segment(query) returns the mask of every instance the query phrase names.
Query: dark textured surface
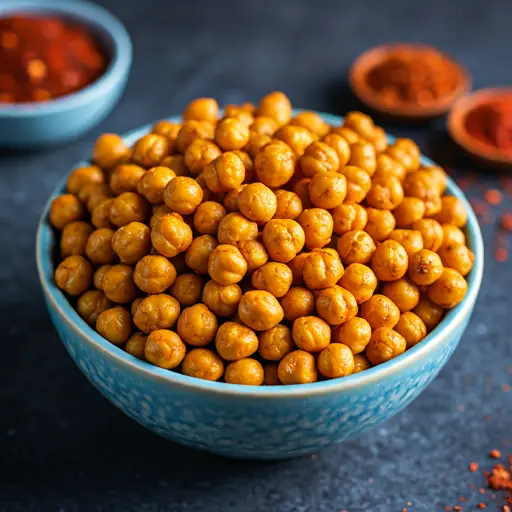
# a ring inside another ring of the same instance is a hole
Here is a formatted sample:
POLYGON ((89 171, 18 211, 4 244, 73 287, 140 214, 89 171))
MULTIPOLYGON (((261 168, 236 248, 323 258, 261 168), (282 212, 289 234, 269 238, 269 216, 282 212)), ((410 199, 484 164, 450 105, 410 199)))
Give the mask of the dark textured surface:
MULTIPOLYGON (((475 87, 512 83, 511 1, 417 2, 375 0, 371 2, 297 1, 262 2, 162 1, 102 0, 103 4, 120 17, 132 34, 135 49, 134 66, 127 90, 115 112, 98 128, 78 142, 42 153, 0 153, 0 295, 4 345, 0 359, 0 510, 30 510, 108 510, 266 512, 317 511, 413 511, 432 512, 457 503, 460 495, 470 497, 463 510, 473 510, 477 502, 491 500, 468 487, 469 482, 481 486, 481 476, 466 471, 472 459, 489 466, 486 453, 495 447, 507 452, 507 441, 512 444, 512 393, 502 392, 501 385, 512 384, 511 301, 512 263, 498 264, 493 261, 493 226, 485 226, 487 257, 484 284, 471 324, 456 354, 428 390, 405 411, 367 435, 312 457, 277 463, 236 462, 185 449, 157 437, 126 418, 97 393, 74 366, 52 328, 39 289, 34 260, 34 238, 38 214, 55 183, 79 159, 87 153, 95 137, 103 131, 123 131, 182 110, 188 100, 199 95, 213 95, 222 103, 255 99, 277 87, 288 92, 295 105, 340 113, 357 106, 345 85, 349 63, 368 46, 391 40, 416 40, 438 45, 462 60, 473 74, 475 87)), ((459 159, 446 137, 443 120, 430 125, 410 127, 384 124, 390 132, 414 137, 430 156, 466 171, 474 164, 459 159)), ((478 174, 481 181, 498 187, 497 177, 487 173, 478 174)), ((509 199, 499 209, 512 208, 509 199)))

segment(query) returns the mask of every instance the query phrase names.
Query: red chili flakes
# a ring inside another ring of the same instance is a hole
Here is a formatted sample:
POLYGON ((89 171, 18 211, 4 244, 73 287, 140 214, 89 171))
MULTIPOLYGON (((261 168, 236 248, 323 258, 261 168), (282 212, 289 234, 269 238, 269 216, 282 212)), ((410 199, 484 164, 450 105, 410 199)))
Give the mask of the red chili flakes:
POLYGON ((507 384, 502 384, 502 391, 506 393, 510 392, 511 390, 511 386, 507 384))
POLYGON ((485 493, 485 489, 484 488, 480 488, 479 491, 480 494, 484 494, 485 493))
POLYGON ((506 248, 502 247, 498 247, 496 250, 495 254, 495 258, 497 262, 502 263, 508 260, 508 251, 506 248))
POLYGON ((489 454, 490 457, 492 458, 499 459, 501 456, 501 452, 499 450, 495 449, 493 449, 489 454))
POLYGON ((502 508, 503 512, 512 512, 509 506, 505 505, 502 508))
POLYGON ((458 505, 457 505, 453 507, 453 511, 457 512, 462 511, 462 507, 458 505))
POLYGON ((487 479, 489 487, 496 490, 503 490, 512 492, 512 476, 510 471, 505 468, 502 464, 497 464, 493 469, 491 473, 487 479))
POLYGON ((490 204, 495 206, 501 204, 502 200, 502 195, 500 191, 496 189, 488 189, 485 194, 485 200, 490 204))
POLYGON ((487 505, 484 503, 480 503, 476 506, 480 509, 484 509, 487 508, 487 505))
POLYGON ((476 215, 480 217, 486 212, 489 210, 489 206, 487 203, 480 199, 476 198, 470 198, 470 203, 476 215))
POLYGON ((512 231, 512 213, 508 212, 504 214, 503 213, 501 220, 501 226, 507 231, 512 231))
POLYGON ((445 509, 445 511, 449 512, 453 509, 449 506, 446 506, 445 509))
POLYGON ((471 462, 469 466, 469 470, 472 472, 476 472, 477 471, 479 467, 478 463, 474 462, 471 462))

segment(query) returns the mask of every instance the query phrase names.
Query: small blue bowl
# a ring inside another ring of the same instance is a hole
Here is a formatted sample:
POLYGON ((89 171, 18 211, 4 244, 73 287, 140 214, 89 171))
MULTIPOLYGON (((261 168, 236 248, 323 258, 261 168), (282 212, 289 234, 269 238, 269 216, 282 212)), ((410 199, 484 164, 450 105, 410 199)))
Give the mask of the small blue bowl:
MULTIPOLYGON (((43 211, 37 234, 37 265, 45 297, 52 320, 65 346, 79 368, 101 393, 126 414, 147 428, 175 442, 231 457, 262 459, 283 459, 307 454, 356 436, 391 417, 412 402, 435 377, 448 360, 458 344, 471 315, 481 283, 483 268, 483 244, 478 222, 467 200, 452 180, 448 180, 448 192, 462 200, 468 212, 467 232, 469 245, 475 254, 475 263, 468 277, 469 288, 465 299, 447 314, 439 326, 423 341, 397 358, 371 369, 345 378, 295 386, 253 387, 200 380, 159 368, 133 357, 104 339, 84 322, 54 283, 52 253, 56 242, 53 231, 47 220, 51 201, 65 190, 65 180, 58 186, 43 211)), ((149 131, 149 125, 126 135, 125 140, 129 145, 149 131)), ((320 114, 329 124, 340 124, 341 118, 326 114, 320 114)), ((432 161, 422 157, 422 164, 433 165, 432 161)))
POLYGON ((0 146, 5 147, 34 149, 71 140, 81 135, 99 123, 111 112, 124 90, 132 61, 132 46, 129 36, 121 22, 103 8, 89 2, 74 0, 1 0, 0 5, 0 17, 21 12, 56 15, 89 28, 101 44, 109 59, 109 64, 105 72, 93 83, 78 92, 49 101, 0 106, 0 146))

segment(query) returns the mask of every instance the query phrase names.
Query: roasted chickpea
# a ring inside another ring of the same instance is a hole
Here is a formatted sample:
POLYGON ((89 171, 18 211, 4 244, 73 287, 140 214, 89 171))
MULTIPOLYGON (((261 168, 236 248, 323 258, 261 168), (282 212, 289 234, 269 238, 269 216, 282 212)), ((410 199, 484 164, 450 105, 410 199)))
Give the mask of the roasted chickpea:
POLYGON ((96 329, 99 334, 110 342, 115 345, 120 345, 126 342, 132 333, 132 325, 130 313, 124 308, 120 306, 115 307, 104 311, 98 315, 96 323, 96 329))
POLYGON ((316 300, 316 309, 318 316, 331 325, 338 325, 343 323, 357 314, 357 304, 352 294, 336 285, 329 288, 322 289, 317 293, 316 300))
POLYGON ((294 184, 293 188, 293 192, 298 196, 301 201, 304 210, 305 209, 311 208, 314 206, 310 198, 309 190, 309 186, 311 182, 311 178, 301 178, 294 184))
POLYGON ((395 229, 389 234, 388 239, 397 241, 403 246, 407 253, 409 257, 413 254, 423 249, 423 239, 421 235, 420 231, 407 229, 395 229))
POLYGON ((175 155, 170 155, 166 157, 162 160, 161 166, 167 167, 173 171, 176 176, 188 176, 189 172, 187 167, 185 163, 184 156, 180 154, 173 154, 175 155))
POLYGON ((407 271, 409 261, 407 253, 400 243, 394 240, 384 240, 376 249, 372 257, 371 264, 372 269, 379 280, 384 281, 394 281, 404 276, 407 271))
POLYGON ((234 212, 226 215, 219 223, 217 235, 218 241, 223 244, 237 245, 239 242, 256 239, 258 235, 258 227, 256 223, 249 220, 239 213, 234 212))
POLYGON ((309 289, 300 287, 291 287, 287 293, 281 298, 280 302, 284 313, 284 317, 287 321, 292 322, 301 317, 313 315, 315 310, 315 299, 313 294, 309 289))
POLYGON ((232 118, 224 118, 217 124, 215 132, 215 143, 224 151, 228 151, 239 150, 245 147, 249 141, 250 132, 248 126, 238 119, 232 118))
POLYGON ((165 256, 171 258, 184 251, 189 247, 193 239, 192 229, 182 220, 178 216, 172 215, 166 215, 158 219, 151 231, 151 236, 152 244, 155 250, 165 256))
POLYGON ((420 232, 423 240, 423 244, 424 248, 435 252, 440 248, 443 242, 444 233, 441 225, 436 220, 424 218, 413 223, 411 228, 420 232))
POLYGON ((436 281, 443 273, 443 265, 441 259, 435 252, 425 249, 424 249, 410 256, 408 271, 409 278, 416 284, 420 286, 425 286, 430 285, 436 281))
POLYGON ((203 304, 197 304, 183 310, 178 320, 177 327, 177 331, 183 341, 195 347, 203 347, 209 344, 215 337, 217 331, 218 325, 216 316, 203 304))
POLYGON ((306 149, 314 140, 313 134, 308 130, 300 126, 286 125, 275 132, 274 139, 281 141, 291 148, 296 158, 302 157, 306 149))
POLYGON ((448 245, 459 244, 466 245, 466 238, 464 232, 459 228, 451 224, 442 224, 443 234, 443 239, 441 247, 448 245))
POLYGON ((163 195, 164 202, 169 208, 183 215, 192 214, 203 200, 203 191, 198 183, 193 178, 187 177, 176 177, 170 181, 165 188, 163 195))
POLYGON ((462 275, 465 276, 471 271, 475 257, 473 252, 464 245, 459 243, 443 244, 439 249, 438 253, 444 266, 454 269, 462 275))
POLYGON ((370 177, 376 172, 376 151, 372 144, 368 142, 359 142, 351 145, 351 153, 348 165, 360 168, 366 171, 370 177))
POLYGON ((137 164, 141 165, 142 167, 149 168, 159 165, 163 159, 168 155, 169 145, 167 138, 161 135, 150 133, 140 138, 135 144, 133 149, 132 160, 137 164))
POLYGON ((451 309, 461 302, 465 297, 468 287, 467 281, 464 278, 457 270, 450 268, 444 268, 441 275, 428 289, 428 298, 434 303, 445 309, 451 309))
POLYGON ((353 130, 364 138, 369 140, 372 136, 374 132, 375 128, 374 122, 371 117, 361 112, 357 111, 351 111, 346 114, 344 118, 343 126, 349 128, 353 130))
MULTIPOLYGON (((247 271, 247 263, 238 249, 232 245, 222 244, 214 249, 209 256, 208 267, 209 274, 213 280, 222 285, 228 285, 237 283, 242 280, 247 271)), ((212 306, 208 306, 213 310, 212 306)))
POLYGON ((259 116, 254 118, 253 122, 250 127, 251 132, 264 135, 271 136, 276 132, 278 128, 278 124, 273 118, 266 116, 259 116))
POLYGON ((207 201, 198 206, 194 214, 194 226, 197 231, 202 234, 216 235, 220 221, 227 215, 226 209, 219 203, 212 201, 207 201))
POLYGON ((360 304, 368 300, 373 295, 378 283, 377 278, 372 270, 367 266, 360 263, 351 263, 345 270, 344 274, 338 282, 338 285, 349 291, 354 297, 357 303, 360 304))
POLYGON ((79 297, 77 304, 77 311, 82 318, 90 325, 95 326, 97 318, 100 314, 113 306, 112 302, 108 300, 101 290, 89 290, 79 297))
POLYGON ((305 236, 305 246, 309 249, 322 248, 330 243, 333 230, 333 220, 331 215, 327 210, 320 208, 312 208, 303 211, 297 220, 304 232, 305 236))
POLYGON ((236 119, 241 122, 245 126, 249 127, 252 125, 254 118, 251 112, 237 105, 231 104, 232 105, 227 105, 224 109, 223 115, 223 119, 228 118, 232 118, 236 119))
POLYGON ((245 178, 245 171, 243 162, 237 155, 232 152, 228 152, 221 155, 216 159, 205 167, 204 174, 204 178, 208 187, 212 192, 217 193, 225 192, 231 189, 235 189, 241 185, 245 178))
POLYGON ((151 216, 149 224, 150 228, 154 228, 154 227, 159 219, 167 215, 173 215, 183 221, 183 217, 179 214, 172 211, 169 207, 164 204, 159 204, 161 205, 153 206, 152 211, 153 212, 151 216))
POLYGON ((165 294, 151 295, 143 299, 136 311, 133 319, 135 324, 142 332, 147 333, 160 329, 169 329, 173 327, 177 320, 180 314, 180 304, 175 298, 165 294))
POLYGON ((331 210, 331 215, 333 219, 333 230, 339 237, 350 231, 357 231, 364 230, 367 222, 367 214, 365 208, 358 204, 342 204, 331 210))
POLYGON ((268 135, 259 133, 251 132, 249 138, 248 145, 243 149, 250 155, 253 159, 261 149, 272 141, 272 138, 268 135))
POLYGON ((337 133, 331 132, 323 137, 322 141, 328 145, 336 151, 339 161, 339 168, 342 168, 346 166, 350 158, 351 153, 350 146, 346 139, 337 133))
POLYGON ((232 362, 226 367, 225 376, 225 382, 233 384, 258 386, 263 384, 264 380, 264 369, 260 362, 251 358, 246 358, 232 362))
POLYGON ((155 123, 152 128, 152 132, 166 137, 169 143, 169 149, 168 153, 170 154, 174 153, 175 147, 175 142, 178 134, 182 126, 181 124, 165 120, 162 120, 155 123))
POLYGON ((373 179, 386 179, 392 176, 397 178, 401 183, 405 178, 406 174, 406 170, 400 163, 393 159, 388 155, 384 154, 380 154, 377 158, 376 163, 376 170, 373 176, 373 179))
POLYGON ((177 273, 173 264, 165 257, 158 255, 148 255, 141 258, 137 263, 134 273, 134 283, 143 291, 150 294, 158 294, 163 292, 175 282, 177 273))
POLYGON ((277 199, 275 194, 266 186, 260 183, 249 184, 240 191, 237 202, 239 210, 246 217, 251 220, 258 223, 265 223, 273 217, 277 209, 277 199))
POLYGON ((137 191, 137 186, 139 181, 144 175, 146 171, 143 167, 131 164, 125 164, 115 167, 115 168, 110 176, 109 182, 111 191, 116 195, 119 195, 124 192, 133 192, 137 191))
POLYGON ((60 244, 61 256, 64 258, 71 255, 84 255, 88 239, 93 230, 91 225, 82 221, 75 221, 77 222, 72 222, 63 227, 60 244))
POLYGON ((399 309, 401 313, 409 311, 416 307, 420 298, 420 291, 417 285, 405 277, 391 282, 384 283, 381 290, 381 293, 390 299, 399 309))
POLYGON ((125 347, 125 351, 131 355, 139 359, 144 360, 145 358, 145 348, 147 337, 144 333, 136 332, 130 336, 126 343, 125 347))
POLYGON ((257 269, 264 265, 268 260, 268 256, 266 251, 263 245, 255 240, 246 240, 237 243, 237 247, 246 261, 247 263, 247 273, 251 274, 257 269))
POLYGON ((144 354, 147 361, 162 368, 169 369, 177 367, 184 359, 186 351, 185 345, 181 339, 176 333, 166 329, 158 329, 150 333, 146 340, 144 350, 144 354))
POLYGON ((344 269, 339 257, 334 250, 324 249, 326 250, 316 250, 307 254, 302 267, 304 281, 307 287, 313 290, 317 290, 334 286, 343 275, 344 269))
POLYGON ((404 337, 390 327, 381 327, 374 330, 370 341, 366 349, 366 355, 372 364, 377 365, 390 360, 405 352, 406 346, 406 341, 404 337))
POLYGON ((461 200, 454 196, 443 196, 441 199, 441 209, 434 218, 441 224, 451 224, 459 228, 465 227, 467 220, 467 213, 464 205, 461 200))
POLYGON ((393 210, 393 214, 396 220, 396 225, 400 228, 405 228, 410 227, 413 223, 422 219, 425 213, 425 204, 421 199, 412 197, 404 197, 400 205, 393 210))
POLYGON ((292 119, 290 121, 290 125, 300 126, 306 129, 310 132, 317 135, 318 137, 322 137, 329 133, 331 127, 324 121, 320 115, 315 112, 311 111, 303 111, 298 114, 292 119))
POLYGON ((427 334, 427 330, 425 325, 419 316, 409 311, 401 314, 400 318, 394 329, 406 340, 406 345, 408 349, 414 346, 425 338, 427 334))
POLYGON ((442 168, 435 166, 428 166, 421 169, 421 170, 431 174, 436 185, 438 190, 439 195, 442 195, 445 191, 447 184, 447 176, 445 172, 442 168))
POLYGON ((251 282, 253 287, 258 290, 264 290, 270 292, 275 297, 279 298, 284 296, 288 291, 292 283, 293 275, 291 270, 286 264, 282 263, 269 262, 260 267, 253 273, 251 282))
POLYGON ((161 204, 164 200, 164 191, 169 182, 176 177, 176 173, 168 167, 158 166, 150 169, 142 175, 137 184, 137 189, 138 193, 145 197, 151 204, 161 204))
POLYGON ((219 356, 212 350, 201 348, 196 348, 186 354, 182 366, 182 370, 185 375, 206 380, 215 381, 219 380, 222 376, 224 372, 224 364, 220 356, 219 356))
POLYGON ((342 262, 346 265, 349 265, 353 263, 360 263, 364 264, 370 261, 376 249, 375 243, 370 235, 364 231, 357 230, 359 231, 350 231, 344 234, 338 241, 337 246, 337 250, 342 262))
POLYGON ((283 310, 278 300, 269 292, 261 290, 247 291, 241 298, 238 308, 238 313, 242 321, 251 328, 258 331, 268 330, 278 324, 282 320, 284 315, 283 310))
POLYGON ((292 329, 292 334, 294 342, 299 348, 308 352, 319 352, 329 345, 331 338, 331 330, 328 324, 320 318, 313 316, 299 317, 294 321, 292 329))
POLYGON ((278 262, 287 263, 293 259, 303 248, 305 241, 305 237, 304 230, 298 222, 288 219, 273 219, 268 221, 263 230, 262 235, 263 243, 270 258, 278 262))
POLYGON ((102 282, 102 289, 109 300, 116 303, 122 304, 131 302, 137 297, 137 288, 133 279, 133 270, 130 266, 122 264, 114 265, 105 272, 102 282))
POLYGON ((354 357, 349 347, 340 343, 332 343, 320 352, 318 359, 318 371, 325 377, 330 379, 344 377, 353 373, 355 365, 354 357))
POLYGON ((264 372, 264 376, 263 385, 270 385, 274 386, 277 385, 281 385, 278 375, 278 367, 276 363, 267 363, 263 366, 264 372))
POLYGON ((354 317, 342 324, 335 327, 332 333, 332 342, 346 345, 354 355, 362 353, 366 348, 371 338, 372 330, 369 323, 364 318, 354 317))
POLYGON ((426 327, 429 332, 436 327, 440 322, 444 315, 444 309, 440 306, 430 301, 426 294, 420 296, 420 300, 418 304, 412 311, 414 313, 422 320, 426 327))
POLYGON ((405 196, 416 197, 423 200, 425 204, 425 215, 430 216, 434 215, 440 211, 441 207, 441 202, 439 196, 438 188, 435 180, 432 174, 423 170, 409 173, 405 178, 403 185, 405 196))
POLYGON ((85 185, 92 184, 105 184, 105 175, 99 167, 93 165, 91 166, 81 167, 74 169, 67 179, 67 192, 76 196, 85 185))
POLYGON ((170 288, 169 293, 183 306, 191 306, 200 302, 204 284, 203 279, 198 275, 190 273, 186 273, 178 276, 170 288))
POLYGON ((332 129, 332 133, 335 133, 341 136, 351 145, 360 142, 364 142, 364 138, 363 138, 356 132, 352 129, 348 127, 344 126, 339 126, 332 129))
POLYGON ((278 90, 263 97, 260 102, 257 112, 257 116, 265 116, 270 117, 276 121, 279 126, 284 125, 290 121, 292 114, 292 107, 290 101, 286 95, 278 90))
POLYGON ((233 361, 248 357, 258 350, 258 339, 253 330, 239 323, 233 322, 226 322, 218 328, 215 339, 215 344, 217 351, 224 360, 233 361))
POLYGON ((91 222, 95 228, 112 228, 112 224, 110 222, 110 211, 113 199, 109 198, 107 199, 103 199, 93 210, 91 214, 91 222))
POLYGON ((338 171, 345 176, 347 183, 347 191, 345 199, 345 202, 350 203, 361 203, 370 191, 372 184, 371 179, 367 172, 357 167, 351 166, 345 166, 338 171))
POLYGON ((368 359, 365 354, 356 354, 358 355, 354 355, 354 362, 355 364, 353 374, 358 373, 366 370, 371 368, 372 366, 371 362, 368 359))
MULTIPOLYGON (((215 124, 208 121, 188 120, 183 123, 183 124, 176 138, 175 144, 175 148, 177 152, 184 154, 189 146, 197 139, 214 140, 215 124)), ((172 166, 173 170, 175 170, 172 166)))
POLYGON ((51 205, 49 217, 52 225, 61 231, 67 224, 81 220, 86 214, 85 210, 81 202, 73 194, 63 194, 54 199, 51 205))
POLYGON ((286 355, 280 362, 278 366, 278 376, 281 383, 286 385, 312 383, 317 381, 317 373, 315 359, 313 355, 303 350, 296 350, 286 355))
POLYGON ((113 199, 110 207, 109 220, 114 226, 121 227, 130 223, 131 222, 144 222, 148 218, 150 211, 149 205, 145 199, 136 193, 130 192, 125 192, 113 199))
POLYGON ((241 289, 237 284, 226 285, 222 285, 212 280, 212 281, 207 282, 203 289, 202 298, 203 303, 212 311, 217 315, 225 317, 233 315, 237 311, 242 295, 241 289))
POLYGON ((392 176, 385 178, 378 178, 373 180, 371 188, 366 197, 366 202, 369 206, 385 210, 391 210, 398 209, 403 203, 404 198, 402 186, 398 178, 392 176))
POLYGON ((86 291, 89 288, 92 281, 93 271, 89 262, 82 255, 71 255, 64 259, 58 266, 55 272, 55 281, 58 287, 69 295, 75 296, 80 295, 86 291))
POLYGON ((259 353, 262 358, 271 361, 279 361, 287 354, 292 351, 295 347, 290 329, 283 325, 279 324, 270 329, 262 332, 259 336, 259 353))
POLYGON ((188 104, 183 112, 183 119, 186 121, 190 120, 203 121, 207 121, 211 123, 216 123, 218 115, 218 105, 216 99, 206 97, 204 98, 199 98, 192 101, 188 104))
POLYGON ((309 184, 309 192, 312 203, 319 208, 331 209, 341 205, 346 196, 347 188, 346 178, 342 174, 335 172, 323 172, 314 175, 309 184))
POLYGON ((248 185, 246 184, 239 185, 240 186, 230 190, 226 193, 223 199, 223 205, 226 211, 231 213, 239 211, 238 204, 238 197, 243 189, 248 185))
POLYGON ((79 200, 86 205, 89 212, 93 212, 96 206, 97 206, 106 199, 112 197, 111 191, 108 185, 104 184, 87 184, 82 187, 78 195, 79 200))
POLYGON ((403 139, 398 139, 387 149, 387 153, 393 158, 402 164, 406 168, 407 172, 416 171, 420 165, 420 151, 417 145, 412 140, 401 138, 403 139))
POLYGON ((93 231, 89 237, 86 244, 85 251, 88 257, 92 263, 99 265, 110 263, 116 259, 116 254, 112 246, 113 237, 115 233, 113 230, 106 228, 100 228, 100 229, 93 231))
POLYGON ((254 164, 255 171, 259 181, 271 188, 278 188, 288 182, 293 175, 295 170, 295 156, 290 147, 281 142, 273 141, 262 147, 256 154, 254 164))
POLYGON ((151 248, 151 239, 149 227, 144 224, 137 222, 133 222, 118 229, 111 238, 112 248, 119 257, 122 263, 129 264, 134 264, 150 252, 151 248))
POLYGON ((388 138, 386 133, 382 127, 376 126, 373 131, 373 134, 367 139, 374 147, 377 154, 378 155, 382 153, 387 150, 388 144, 388 138))
POLYGON ((93 279, 93 283, 95 288, 102 290, 102 285, 104 274, 113 266, 109 264, 106 264, 101 266, 94 272, 93 279))
POLYGON ((217 239, 210 235, 203 235, 194 239, 186 252, 186 263, 189 268, 200 274, 208 274, 208 265, 209 257, 212 252, 218 245, 217 239))
POLYGON ((368 321, 373 330, 382 327, 394 327, 399 319, 400 311, 396 305, 386 296, 379 294, 375 294, 368 300, 361 305, 360 312, 361 317, 368 321))
POLYGON ((340 168, 340 161, 336 150, 325 142, 316 141, 309 144, 300 158, 299 161, 304 176, 311 177, 318 173, 329 172, 337 172, 340 168))
POLYGON ((275 195, 277 203, 274 218, 279 219, 290 219, 295 220, 303 210, 303 206, 300 197, 296 193, 286 190, 280 189, 275 191, 275 195))
POLYGON ((372 238, 376 242, 384 241, 395 228, 396 224, 394 216, 389 210, 384 210, 372 208, 368 208, 367 212, 368 219, 365 230, 372 238))

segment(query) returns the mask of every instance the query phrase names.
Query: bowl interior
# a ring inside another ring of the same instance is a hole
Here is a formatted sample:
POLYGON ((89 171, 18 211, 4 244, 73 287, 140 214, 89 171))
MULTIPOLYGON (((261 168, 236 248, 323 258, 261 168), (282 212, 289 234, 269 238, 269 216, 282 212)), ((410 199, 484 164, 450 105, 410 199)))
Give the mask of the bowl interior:
MULTIPOLYGON (((457 197, 462 201, 468 212, 467 234, 470 248, 475 254, 475 263, 468 277, 468 291, 463 301, 447 313, 439 326, 434 329, 423 341, 396 358, 366 371, 343 378, 302 385, 265 386, 257 387, 206 381, 166 370, 137 359, 112 344, 102 337, 83 321, 65 296, 55 284, 53 279, 54 267, 53 261, 55 241, 54 233, 48 221, 48 215, 51 201, 65 190, 67 175, 59 183, 43 210, 38 229, 36 245, 36 257, 39 275, 46 298, 52 308, 56 309, 78 336, 98 349, 126 365, 127 371, 131 369, 149 374, 155 378, 165 380, 171 385, 177 385, 209 392, 249 396, 260 396, 278 398, 285 396, 308 396, 352 389, 378 381, 405 368, 413 361, 428 358, 429 352, 439 344, 443 344, 453 336, 470 313, 477 297, 482 277, 483 267, 483 243, 478 221, 469 203, 462 192, 449 177, 447 192, 457 197)), ((130 145, 151 129, 150 124, 124 135, 124 139, 130 145)), ((341 117, 319 112, 323 119, 330 124, 338 125, 343 121, 341 117)), ((423 165, 436 165, 429 159, 423 156, 421 160, 423 165)), ((171 117, 170 121, 180 122, 180 117, 171 117)), ((77 166, 87 165, 87 162, 79 162, 77 166)), ((389 142, 393 141, 394 137, 389 136, 389 142)), ((295 109, 294 114, 300 111, 295 109)))

